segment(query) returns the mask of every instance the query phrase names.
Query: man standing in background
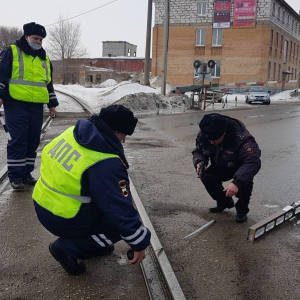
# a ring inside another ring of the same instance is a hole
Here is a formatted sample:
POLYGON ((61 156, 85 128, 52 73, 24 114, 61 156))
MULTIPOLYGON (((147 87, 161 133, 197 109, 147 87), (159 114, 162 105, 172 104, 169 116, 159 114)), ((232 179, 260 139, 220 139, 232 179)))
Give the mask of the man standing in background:
POLYGON ((20 191, 24 190, 25 184, 34 185, 36 181, 31 174, 33 170, 36 156, 36 150, 40 142, 40 136, 43 119, 43 105, 47 103, 49 110, 50 117, 55 117, 56 112, 55 108, 58 104, 52 82, 52 66, 48 56, 42 46, 42 42, 46 35, 46 30, 42 25, 31 22, 23 26, 24 34, 15 44, 11 45, 0 54, 0 106, 4 105, 6 124, 8 130, 11 138, 8 142, 7 149, 7 156, 8 176, 13 189, 20 191))

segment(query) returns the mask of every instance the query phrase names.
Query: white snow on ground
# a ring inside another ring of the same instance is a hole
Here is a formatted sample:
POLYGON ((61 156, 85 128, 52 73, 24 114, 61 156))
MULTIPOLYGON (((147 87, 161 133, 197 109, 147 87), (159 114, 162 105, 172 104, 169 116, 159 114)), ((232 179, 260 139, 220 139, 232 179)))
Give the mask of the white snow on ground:
MULTIPOLYGON (((158 95, 159 91, 150 87, 141 85, 137 83, 122 82, 114 86, 105 88, 86 88, 82 86, 78 85, 55 85, 55 90, 65 92, 78 97, 79 98, 92 109, 95 113, 99 112, 101 107, 109 105, 117 101, 123 97, 131 94, 144 93, 154 93, 158 95)), ((68 104, 67 107, 60 107, 61 111, 70 110, 70 104, 68 104)))
POLYGON ((111 87, 117 85, 117 81, 113 79, 109 79, 103 82, 99 85, 100 88, 104 88, 111 87))
MULTIPOLYGON (((191 99, 185 95, 174 95, 171 97, 162 96, 160 93, 160 87, 154 88, 127 81, 121 82, 117 84, 114 80, 108 80, 102 84, 105 87, 88 88, 78 85, 55 85, 55 90, 65 92, 78 97, 96 113, 100 111, 101 107, 109 105, 116 102, 121 103, 127 106, 137 113, 148 114, 157 113, 158 109, 160 113, 174 113, 183 112, 190 108, 191 99)), ((251 108, 256 106, 250 105, 245 103, 245 94, 230 94, 223 96, 223 102, 213 104, 209 102, 206 103, 206 111, 230 109, 245 107, 251 108), (227 97, 227 103, 225 100, 227 97)), ((76 103, 58 93, 58 99, 60 104, 57 109, 59 111, 71 111, 73 112, 82 111, 76 103)), ((271 102, 280 102, 300 101, 299 97, 291 97, 291 93, 296 90, 289 90, 271 96, 271 102)), ((154 86, 158 85, 156 79, 153 80, 154 86)))
MULTIPOLYGON (((274 102, 282 102, 282 100, 295 101, 300 101, 299 96, 297 97, 293 97, 292 98, 291 93, 297 91, 295 90, 287 90, 276 94, 272 96, 271 97, 271 103, 274 102)), ((300 89, 298 89, 298 92, 300 92, 300 89)))

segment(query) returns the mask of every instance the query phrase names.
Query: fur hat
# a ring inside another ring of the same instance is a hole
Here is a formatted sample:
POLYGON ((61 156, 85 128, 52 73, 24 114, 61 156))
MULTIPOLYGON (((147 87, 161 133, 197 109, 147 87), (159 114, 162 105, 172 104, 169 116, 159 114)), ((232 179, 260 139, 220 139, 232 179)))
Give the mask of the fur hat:
POLYGON ((138 119, 134 117, 134 115, 132 111, 125 107, 121 105, 111 105, 109 106, 101 109, 100 113, 99 114, 99 119, 103 120, 112 130, 114 130, 118 131, 127 135, 132 135, 135 129, 138 119))
POLYGON ((43 38, 47 37, 46 36, 46 32, 45 27, 41 25, 34 22, 32 22, 23 25, 24 35, 28 36, 33 35, 37 35, 42 37, 43 38))
POLYGON ((208 114, 204 115, 204 116, 199 124, 199 126, 202 132, 207 138, 209 140, 213 141, 218 139, 219 138, 226 132, 227 128, 227 122, 226 117, 220 114, 212 113, 213 114, 208 114))

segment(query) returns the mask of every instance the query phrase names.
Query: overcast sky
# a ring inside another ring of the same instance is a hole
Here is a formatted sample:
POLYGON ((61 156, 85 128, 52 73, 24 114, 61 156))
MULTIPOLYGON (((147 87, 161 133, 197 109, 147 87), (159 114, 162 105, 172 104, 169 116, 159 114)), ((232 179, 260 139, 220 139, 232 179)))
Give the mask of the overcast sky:
MULTIPOLYGON (((2 5, 1 12, 0 25, 9 26, 16 26, 22 28, 23 24, 34 21, 43 25, 51 24, 56 22, 60 15, 64 18, 72 17, 101 6, 105 6, 91 12, 75 18, 70 21, 81 24, 81 41, 88 51, 90 57, 98 57, 102 56, 102 41, 115 40, 120 40, 129 42, 138 46, 137 56, 144 57, 145 53, 145 44, 147 17, 147 6, 148 0, 88 0, 84 1, 68 0, 53 0, 47 1, 28 0, 24 1, 7 1, 2 5)), ((300 11, 300 0, 290 0, 285 1, 298 12, 300 11)), ((46 29, 51 28, 46 25, 46 29)))

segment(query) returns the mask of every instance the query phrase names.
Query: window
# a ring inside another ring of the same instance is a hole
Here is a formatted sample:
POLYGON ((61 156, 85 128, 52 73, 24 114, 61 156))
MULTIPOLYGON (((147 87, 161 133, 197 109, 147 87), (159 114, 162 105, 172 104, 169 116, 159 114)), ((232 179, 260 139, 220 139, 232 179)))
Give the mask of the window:
POLYGON ((284 24, 285 24, 285 20, 286 16, 285 15, 285 11, 283 11, 282 19, 283 23, 284 24))
POLYGON ((284 42, 283 57, 283 63, 286 63, 287 61, 288 47, 288 41, 285 40, 284 42))
POLYGON ((206 16, 207 14, 208 7, 208 3, 206 2, 198 2, 197 5, 197 14, 201 16, 206 16))
POLYGON ((220 28, 216 29, 213 29, 212 42, 212 46, 222 46, 222 29, 218 29, 220 28))
POLYGON ((281 7, 279 6, 278 8, 277 19, 280 20, 281 16, 281 7))
POLYGON ((270 43, 272 47, 273 44, 273 29, 271 29, 271 38, 270 43))
POLYGON ((206 34, 206 30, 204 29, 197 29, 196 32, 196 46, 205 46, 206 34))
POLYGON ((273 74, 273 80, 276 80, 276 63, 274 63, 273 74))
POLYGON ((271 68, 271 62, 269 62, 268 65, 268 76, 267 74, 268 80, 270 80, 271 68))
POLYGON ((216 63, 213 69, 211 69, 211 76, 215 78, 220 78, 220 77, 221 61, 219 60, 215 60, 216 63))
POLYGON ((278 68, 278 79, 280 82, 281 78, 281 66, 279 63, 278 68))
POLYGON ((276 8, 275 2, 274 1, 272 8, 272 16, 275 16, 275 12, 276 8))

